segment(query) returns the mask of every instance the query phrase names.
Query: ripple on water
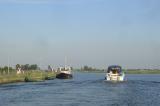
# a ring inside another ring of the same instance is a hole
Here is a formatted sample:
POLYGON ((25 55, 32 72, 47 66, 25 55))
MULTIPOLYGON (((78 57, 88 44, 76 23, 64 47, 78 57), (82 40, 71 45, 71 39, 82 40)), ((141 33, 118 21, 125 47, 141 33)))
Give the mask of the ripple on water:
POLYGON ((128 80, 124 82, 119 82, 115 83, 111 82, 105 82, 103 79, 103 74, 90 74, 86 75, 81 73, 74 78, 69 80, 61 80, 57 79, 43 82, 31 83, 23 83, 13 84, 1 85, 0 88, 0 106, 36 106, 34 105, 43 106, 158 106, 160 103, 160 92, 159 94, 160 88, 160 77, 158 81, 152 80, 147 80, 148 76, 146 81, 144 76, 143 79, 137 79, 137 76, 127 77, 128 80))

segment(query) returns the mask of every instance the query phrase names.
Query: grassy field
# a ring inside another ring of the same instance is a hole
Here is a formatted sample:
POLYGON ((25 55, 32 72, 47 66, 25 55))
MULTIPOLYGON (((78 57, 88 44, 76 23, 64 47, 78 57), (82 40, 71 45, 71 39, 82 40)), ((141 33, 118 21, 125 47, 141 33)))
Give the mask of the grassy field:
POLYGON ((6 74, 0 74, 0 84, 10 83, 21 82, 34 82, 41 81, 50 80, 55 78, 56 74, 52 72, 37 71, 28 71, 22 74, 18 74, 18 76, 16 73, 6 74))

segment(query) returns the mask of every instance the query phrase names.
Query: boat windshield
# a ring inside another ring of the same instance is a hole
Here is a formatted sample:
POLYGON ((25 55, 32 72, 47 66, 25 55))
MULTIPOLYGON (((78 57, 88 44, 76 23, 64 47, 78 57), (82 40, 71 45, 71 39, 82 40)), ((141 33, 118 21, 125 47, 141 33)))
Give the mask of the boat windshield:
POLYGON ((107 70, 108 73, 112 72, 114 74, 121 73, 122 71, 120 66, 112 66, 108 67, 108 72, 107 70))

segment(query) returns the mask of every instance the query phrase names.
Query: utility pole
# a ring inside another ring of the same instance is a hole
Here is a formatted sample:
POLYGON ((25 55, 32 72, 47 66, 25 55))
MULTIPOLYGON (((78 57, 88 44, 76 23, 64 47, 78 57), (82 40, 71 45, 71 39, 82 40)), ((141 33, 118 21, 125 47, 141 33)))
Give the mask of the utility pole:
POLYGON ((9 55, 8 57, 8 75, 9 73, 9 55))

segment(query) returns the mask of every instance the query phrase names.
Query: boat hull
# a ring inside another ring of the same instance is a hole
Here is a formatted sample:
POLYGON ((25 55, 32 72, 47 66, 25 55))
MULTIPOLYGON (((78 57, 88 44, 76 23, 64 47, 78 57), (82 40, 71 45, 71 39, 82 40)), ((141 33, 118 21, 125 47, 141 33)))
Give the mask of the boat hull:
POLYGON ((56 78, 61 79, 69 79, 73 78, 72 74, 60 73, 56 75, 56 78))
POLYGON ((124 74, 122 75, 111 75, 107 74, 105 78, 106 81, 124 81, 124 74))

